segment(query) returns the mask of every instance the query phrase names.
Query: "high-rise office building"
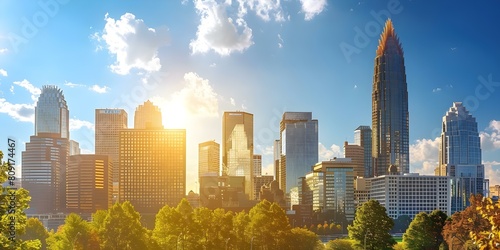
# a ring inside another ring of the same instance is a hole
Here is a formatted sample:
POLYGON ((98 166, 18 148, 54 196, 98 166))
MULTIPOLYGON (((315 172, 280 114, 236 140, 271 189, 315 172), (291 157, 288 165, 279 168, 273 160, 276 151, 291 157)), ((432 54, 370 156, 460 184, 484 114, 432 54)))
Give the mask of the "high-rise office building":
POLYGON ((220 145, 214 141, 208 141, 199 144, 198 170, 198 175, 203 176, 208 174, 211 175, 216 174, 214 175, 219 175, 220 169, 220 145))
POLYGON ((312 167, 318 162, 318 120, 312 119, 312 112, 285 112, 280 123, 280 140, 281 144, 279 178, 278 176, 280 187, 285 193, 289 193, 291 188, 298 185, 299 178, 304 176, 311 171, 312 167))
POLYGON ((478 131, 476 119, 468 112, 461 102, 454 102, 452 106, 443 118, 442 123, 442 129, 439 152, 439 165, 438 174, 442 176, 452 176, 452 191, 451 195, 452 205, 452 212, 460 211, 466 208, 469 204, 469 198, 470 194, 480 194, 485 195, 484 180, 484 166, 481 161, 481 154, 480 139, 478 131))
POLYGON ((223 150, 222 154, 223 164, 223 175, 234 176, 245 176, 245 192, 248 199, 252 199, 254 197, 253 178, 254 174, 253 165, 253 151, 254 147, 253 142, 253 114, 238 111, 236 112, 224 112, 222 128, 222 134, 223 138, 222 143, 223 150))
MULTIPOLYGON (((261 176, 262 174, 262 155, 258 155, 254 154, 253 156, 253 160, 254 176, 261 176)), ((267 173, 266 174, 267 176, 267 173)))
POLYGON ((96 212, 98 210, 106 210, 112 206, 112 164, 107 155, 96 155, 90 154, 88 155, 74 155, 70 156, 67 171, 67 188, 66 197, 67 203, 66 205, 69 212, 89 214, 96 212))
POLYGON ((95 154, 100 155, 108 155, 113 166, 113 170, 112 179, 114 183, 119 183, 119 163, 118 159, 119 155, 119 131, 128 128, 128 116, 125 110, 121 109, 95 109, 95 154))
MULTIPOLYGON (((159 126, 146 126, 148 129, 125 129, 120 131, 119 138, 119 154, 120 172, 119 201, 130 201, 139 213, 157 213, 159 209, 166 205, 175 206, 185 197, 186 191, 186 133, 185 129, 161 129, 157 127, 162 127, 160 122, 159 126)), ((146 117, 145 115, 139 113, 139 117, 146 117)))
POLYGON ((372 154, 374 162, 374 175, 379 176, 385 174, 390 165, 395 165, 399 173, 409 173, 409 124, 408 97, 403 50, 390 19, 386 23, 377 48, 375 62, 373 82, 372 103, 372 154))
POLYGON ((253 183, 254 181, 254 195, 253 199, 256 200, 261 200, 260 197, 260 193, 262 186, 267 185, 273 181, 274 181, 274 177, 270 175, 261 175, 257 176, 254 176, 253 183))
POLYGON ((275 140, 273 146, 273 150, 274 174, 274 178, 277 182, 279 187, 279 180, 278 176, 280 167, 280 159, 281 145, 280 140, 275 140))
POLYGON ((163 129, 162 120, 162 115, 160 110, 158 106, 153 105, 152 101, 147 100, 144 104, 137 106, 134 117, 134 129, 163 129))
POLYGON ((370 127, 368 126, 359 126, 354 132, 354 143, 364 148, 364 166, 365 172, 364 177, 373 177, 374 175, 372 163, 372 131, 370 127))
POLYGON ((80 151, 79 143, 77 141, 71 140, 69 142, 69 153, 70 157, 72 155, 76 155, 80 154, 81 150, 80 151))
POLYGON ((64 212, 66 207, 66 170, 69 153, 69 111, 63 94, 61 90, 55 86, 43 86, 35 110, 35 135, 30 137, 30 142, 26 142, 26 150, 22 152, 22 166, 23 187, 29 191, 32 198, 30 203, 30 207, 27 211, 27 214, 64 212))
POLYGON ((357 177, 363 177, 365 173, 364 162, 364 149, 362 146, 355 144, 349 144, 346 140, 344 143, 344 156, 345 158, 349 158, 351 159, 351 163, 354 164, 354 175, 357 177))
POLYGON ((340 211, 344 213, 347 220, 352 221, 354 217, 355 208, 354 205, 354 180, 355 175, 353 170, 355 166, 349 159, 341 158, 337 158, 330 161, 322 161, 314 165, 313 170, 306 174, 302 181, 302 187, 298 188, 302 190, 301 204, 308 205, 312 205, 314 211, 340 211))

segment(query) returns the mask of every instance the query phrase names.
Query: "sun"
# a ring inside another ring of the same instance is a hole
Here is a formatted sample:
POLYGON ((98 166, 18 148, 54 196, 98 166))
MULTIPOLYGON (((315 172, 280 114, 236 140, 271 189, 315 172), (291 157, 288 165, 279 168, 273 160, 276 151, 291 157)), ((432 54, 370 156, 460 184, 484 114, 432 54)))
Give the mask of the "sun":
POLYGON ((176 100, 171 100, 173 101, 168 101, 163 103, 160 107, 162 114, 162 120, 164 128, 173 129, 185 129, 187 125, 188 114, 188 110, 184 103, 176 100))

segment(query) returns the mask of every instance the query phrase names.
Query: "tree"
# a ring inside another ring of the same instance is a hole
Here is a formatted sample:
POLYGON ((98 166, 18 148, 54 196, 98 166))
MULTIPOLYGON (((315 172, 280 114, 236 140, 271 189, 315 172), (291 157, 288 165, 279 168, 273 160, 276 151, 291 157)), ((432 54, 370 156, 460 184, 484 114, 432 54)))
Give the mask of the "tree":
POLYGON ((238 213, 233 217, 233 221, 232 228, 233 228, 232 235, 234 235, 230 238, 233 238, 232 245, 235 246, 235 249, 249 249, 250 247, 250 243, 252 236, 249 237, 247 234, 247 227, 248 227, 250 223, 250 219, 248 214, 243 211, 238 213))
POLYGON ((455 250, 460 249, 468 249, 464 247, 472 241, 471 235, 477 235, 481 232, 487 231, 491 229, 491 223, 481 215, 480 210, 475 209, 478 207, 483 207, 483 202, 482 195, 471 195, 469 200, 471 205, 462 211, 454 213, 445 223, 442 234, 449 247, 455 250))
POLYGON ((319 240, 317 235, 314 233, 306 229, 300 228, 292 228, 289 233, 287 237, 287 244, 286 248, 289 249, 313 250, 320 248, 321 242, 318 243, 319 240))
POLYGON ((67 216, 65 220, 65 224, 59 227, 56 233, 52 234, 47 240, 47 248, 54 250, 81 249, 100 249, 99 242, 97 236, 97 232, 93 230, 89 223, 81 218, 79 215, 72 213, 67 216))
POLYGON ((255 237, 253 243, 255 245, 266 247, 272 249, 280 249, 282 245, 286 244, 285 239, 287 233, 291 227, 284 210, 276 203, 271 203, 264 199, 250 210, 249 215, 250 222, 246 233, 250 238, 255 237))
POLYGON ((35 218, 29 218, 27 221, 26 226, 25 233, 20 236, 21 239, 25 241, 34 240, 39 240, 41 243, 41 248, 39 248, 43 250, 47 249, 47 245, 46 241, 49 236, 48 232, 39 219, 35 218))
POLYGON ((101 248, 106 250, 109 249, 115 250, 128 249, 147 249, 150 240, 148 237, 147 230, 140 224, 140 216, 138 212, 137 213, 130 202, 126 201, 127 202, 114 204, 108 211, 106 216, 102 222, 103 223, 100 227, 99 235, 101 240, 101 248))
MULTIPOLYGON (((31 199, 27 190, 22 188, 16 190, 9 187, 4 187, 2 186, 0 190, 0 249, 41 249, 41 241, 37 239, 29 240, 24 240, 19 237, 24 234, 26 228, 27 218, 26 214, 23 212, 29 207, 29 203, 31 199)), ((9 162, 2 162, 4 152, 0 151, 0 183, 5 183, 9 178, 13 178, 7 172, 16 170, 15 166, 9 165, 9 162)))
POLYGON ((355 240, 355 246, 363 249, 366 241, 366 249, 392 249, 392 246, 396 243, 389 232, 394 224, 393 220, 387 215, 385 207, 381 206, 379 202, 375 200, 370 200, 357 209, 353 224, 348 226, 349 236, 351 239, 355 240))
POLYGON ((445 222, 447 219, 447 215, 443 212, 439 210, 436 210, 429 214, 423 212, 419 213, 413 220, 403 236, 403 241, 407 247, 407 249, 438 249, 444 241, 442 234, 443 229, 445 222))
POLYGON ((500 249, 500 203, 493 204, 492 200, 488 198, 482 200, 482 202, 474 204, 476 209, 482 217, 483 219, 488 221, 491 227, 478 233, 476 232, 471 232, 471 236, 474 241, 482 249, 500 249))
POLYGON ((354 250, 353 241, 348 239, 337 239, 329 241, 326 245, 326 250, 354 250))

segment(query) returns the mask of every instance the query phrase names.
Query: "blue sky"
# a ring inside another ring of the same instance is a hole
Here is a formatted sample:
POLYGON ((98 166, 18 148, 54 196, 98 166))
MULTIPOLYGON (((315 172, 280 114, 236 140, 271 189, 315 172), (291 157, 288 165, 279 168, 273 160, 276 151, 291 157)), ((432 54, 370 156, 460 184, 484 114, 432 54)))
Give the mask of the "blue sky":
POLYGON ((165 128, 187 128, 188 190, 196 188, 198 143, 214 139, 221 143, 221 118, 224 111, 243 110, 254 114, 255 153, 263 154, 264 173, 272 174, 272 143, 278 137, 279 123, 283 111, 311 111, 319 122, 320 158, 325 159, 343 154, 341 146, 345 140, 353 142, 353 130, 360 125, 371 125, 371 92, 374 57, 383 22, 390 16, 404 49, 409 98, 411 155, 411 171, 432 174, 437 162, 438 138, 442 117, 454 101, 462 101, 477 119, 482 142, 483 160, 492 184, 500 184, 500 55, 499 2, 491 0, 478 3, 439 1, 397 0, 383 1, 270 0, 182 1, 91 1, 59 0, 19 1, 0 1, 0 150, 5 151, 8 136, 18 140, 18 163, 25 143, 33 133, 34 104, 43 85, 50 84, 58 85, 64 92, 70 110, 71 124, 71 138, 79 142, 84 153, 92 153, 94 146, 94 108, 125 108, 129 115, 129 126, 133 126, 133 114, 136 106, 149 98, 162 109, 165 128))

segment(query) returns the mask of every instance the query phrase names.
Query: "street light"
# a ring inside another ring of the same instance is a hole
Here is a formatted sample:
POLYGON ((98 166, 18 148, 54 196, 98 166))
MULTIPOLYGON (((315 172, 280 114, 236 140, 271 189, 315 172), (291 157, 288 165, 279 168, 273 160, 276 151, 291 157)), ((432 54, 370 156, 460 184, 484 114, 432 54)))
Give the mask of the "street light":
POLYGON ((365 232, 364 245, 364 249, 366 250, 366 245, 367 235, 370 234, 371 235, 370 231, 368 228, 366 234, 365 232))
POLYGON ((254 249, 253 248, 253 241, 255 237, 256 236, 252 236, 251 241, 251 249, 250 250, 254 249))

